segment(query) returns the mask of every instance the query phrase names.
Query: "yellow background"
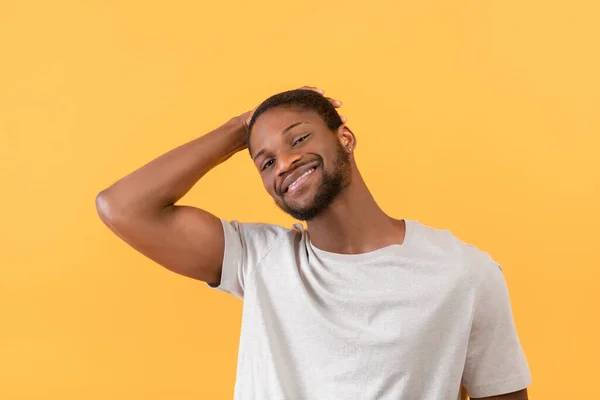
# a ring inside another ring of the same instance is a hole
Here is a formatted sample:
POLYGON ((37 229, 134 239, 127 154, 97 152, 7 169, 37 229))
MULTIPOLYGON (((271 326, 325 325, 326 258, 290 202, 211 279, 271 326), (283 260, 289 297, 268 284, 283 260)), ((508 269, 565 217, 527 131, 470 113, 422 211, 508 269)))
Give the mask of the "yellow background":
MULTIPOLYGON (((593 1, 294 1, 147 2, 143 1, 0 1, 0 266, 0 399, 232 399, 242 302, 196 281, 170 273, 128 247, 100 223, 94 204, 95 194, 122 176, 168 150, 214 128, 272 94, 306 84, 320 87, 346 104, 341 110, 358 136, 357 162, 378 202, 388 213, 445 229, 488 252, 504 266, 519 334, 533 374, 532 399, 600 398, 599 294, 600 120, 599 2, 593 1)), ((204 178, 181 202, 207 209, 222 218, 290 224, 294 221, 278 210, 267 195, 247 154, 242 152, 204 178)))

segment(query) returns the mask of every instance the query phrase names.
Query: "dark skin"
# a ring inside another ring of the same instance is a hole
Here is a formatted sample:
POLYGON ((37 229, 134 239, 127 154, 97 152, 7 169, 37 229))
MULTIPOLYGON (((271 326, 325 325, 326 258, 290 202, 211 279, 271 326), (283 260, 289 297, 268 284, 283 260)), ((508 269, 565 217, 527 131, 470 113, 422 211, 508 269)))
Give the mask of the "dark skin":
MULTIPOLYGON (((296 108, 284 107, 276 107, 262 114, 256 121, 252 132, 250 152, 266 190, 279 205, 286 203, 295 208, 309 207, 314 200, 323 180, 323 171, 332 171, 339 147, 348 151, 350 160, 348 181, 344 188, 328 207, 315 217, 306 222, 313 244, 323 250, 337 253, 354 254, 369 252, 393 244, 402 244, 405 236, 405 225, 403 221, 388 216, 377 204, 358 170, 353 153, 356 146, 356 137, 345 123, 332 133, 317 113, 296 108), (299 169, 321 161, 317 168, 292 193, 284 191, 290 179, 285 179, 299 169)), ((502 395, 483 398, 489 400, 528 400, 527 389, 502 395)), ((335 106, 342 105, 336 100, 330 99, 335 106)))
MULTIPOLYGON (((122 240, 155 262, 176 273, 216 285, 220 282, 225 245, 221 220, 206 210, 177 203, 205 174, 237 153, 247 148, 246 133, 253 110, 232 118, 220 127, 164 154, 125 176, 100 192, 96 198, 96 207, 101 220, 122 240)), ((378 207, 359 173, 352 153, 348 153, 348 163, 340 163, 339 150, 356 148, 356 139, 345 123, 332 133, 315 113, 280 108, 271 110, 259 117, 252 134, 251 149, 258 153, 263 147, 267 150, 261 157, 272 157, 270 167, 260 171, 264 186, 277 203, 299 209, 315 203, 317 189, 327 175, 341 177, 336 172, 343 171, 344 187, 322 211, 307 222, 313 243, 323 250, 342 253, 363 253, 392 244, 401 244, 404 239, 404 222, 388 216, 378 207), (321 166, 293 192, 284 193, 282 183, 293 174, 316 160, 322 161, 321 166), (285 135, 281 132, 290 125, 302 121, 306 122, 293 128, 285 135), (312 135, 300 141, 303 132, 312 135)), ((528 399, 525 390, 513 394, 491 397, 487 399, 517 400, 528 399)), ((336 108, 342 105, 338 100, 329 99, 336 108)), ((257 158, 255 165, 262 166, 262 159, 257 158)), ((304 87, 322 93, 320 89, 304 87)))
POLYGON ((349 182, 330 205, 317 216, 307 222, 308 229, 311 234, 311 240, 316 247, 331 252, 353 254, 368 252, 393 244, 403 244, 405 229, 405 222, 390 217, 378 206, 357 169, 352 150, 356 149, 356 138, 350 129, 344 124, 334 132, 330 131, 316 112, 284 107, 278 107, 269 110, 258 118, 253 128, 250 150, 266 190, 277 203, 287 202, 297 207, 305 207, 310 205, 321 185, 323 170, 330 172, 333 168, 333 161, 340 146, 350 153, 349 182), (295 168, 322 159, 322 164, 292 193, 282 193, 280 189, 286 176, 293 173, 295 168), (265 152, 256 156, 263 148, 265 152), (283 133, 291 125, 295 126, 283 133))

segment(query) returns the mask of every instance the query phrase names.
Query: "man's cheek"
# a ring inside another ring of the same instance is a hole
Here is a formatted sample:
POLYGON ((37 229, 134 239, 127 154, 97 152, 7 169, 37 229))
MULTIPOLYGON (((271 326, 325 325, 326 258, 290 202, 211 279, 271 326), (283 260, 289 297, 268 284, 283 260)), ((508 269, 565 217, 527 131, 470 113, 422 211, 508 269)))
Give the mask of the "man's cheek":
POLYGON ((270 196, 274 198, 278 198, 279 197, 274 187, 274 183, 272 182, 266 181, 262 183, 265 189, 270 196))
POLYGON ((263 186, 266 191, 269 195, 273 196, 272 189, 272 188, 267 181, 263 180, 263 186))

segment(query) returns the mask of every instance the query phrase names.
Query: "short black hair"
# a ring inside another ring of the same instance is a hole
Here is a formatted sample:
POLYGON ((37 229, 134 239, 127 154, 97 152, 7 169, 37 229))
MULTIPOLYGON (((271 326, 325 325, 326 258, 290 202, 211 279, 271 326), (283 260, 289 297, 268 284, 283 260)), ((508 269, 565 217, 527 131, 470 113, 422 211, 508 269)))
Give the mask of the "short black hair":
POLYGON ((315 91, 308 89, 294 89, 273 95, 261 103, 255 111, 248 125, 247 141, 248 149, 250 148, 250 136, 254 125, 258 117, 265 112, 270 109, 281 106, 295 106, 308 111, 313 111, 317 113, 325 123, 328 128, 333 131, 340 127, 343 123, 340 116, 335 108, 327 98, 315 91))

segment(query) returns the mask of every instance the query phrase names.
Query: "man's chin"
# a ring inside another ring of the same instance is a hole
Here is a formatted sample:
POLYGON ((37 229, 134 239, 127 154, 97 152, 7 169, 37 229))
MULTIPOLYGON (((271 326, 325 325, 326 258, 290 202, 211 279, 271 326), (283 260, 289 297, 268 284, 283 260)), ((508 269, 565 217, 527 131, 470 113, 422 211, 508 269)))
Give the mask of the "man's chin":
POLYGON ((303 206, 295 204, 294 205, 282 204, 277 203, 278 207, 284 212, 289 215, 298 220, 305 221, 312 219, 318 215, 321 211, 312 206, 303 206))

